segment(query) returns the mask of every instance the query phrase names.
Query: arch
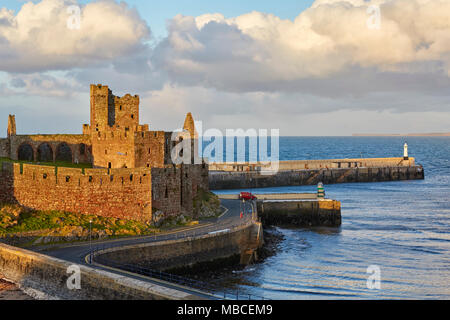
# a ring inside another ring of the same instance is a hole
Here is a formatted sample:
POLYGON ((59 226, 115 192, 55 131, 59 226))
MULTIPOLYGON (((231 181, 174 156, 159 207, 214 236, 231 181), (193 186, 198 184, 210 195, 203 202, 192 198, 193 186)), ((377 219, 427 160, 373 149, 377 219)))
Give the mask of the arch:
POLYGON ((53 150, 49 143, 43 142, 45 143, 40 144, 37 151, 37 161, 48 162, 52 162, 53 160, 53 150))
POLYGON ((82 142, 79 146, 79 151, 80 155, 85 155, 87 153, 87 149, 85 144, 83 143, 82 142))
POLYGON ((60 161, 71 162, 73 161, 72 152, 72 151, 68 144, 64 142, 60 144, 59 144, 56 150, 56 161, 60 161))
POLYGON ((18 160, 33 161, 34 161, 34 151, 31 145, 27 143, 24 143, 20 145, 17 152, 18 156, 18 160))

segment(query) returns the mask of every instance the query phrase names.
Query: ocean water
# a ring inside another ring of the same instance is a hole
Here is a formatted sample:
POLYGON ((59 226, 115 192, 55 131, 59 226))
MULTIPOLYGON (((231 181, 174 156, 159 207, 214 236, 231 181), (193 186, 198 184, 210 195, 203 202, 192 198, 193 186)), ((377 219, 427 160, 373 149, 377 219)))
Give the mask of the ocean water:
MULTIPOLYGON (((280 160, 376 157, 403 157, 403 143, 407 141, 410 153, 425 169, 425 180, 371 183, 325 185, 327 197, 342 201, 343 224, 340 228, 292 229, 276 228, 284 237, 275 255, 262 262, 231 273, 226 281, 232 280, 239 290, 272 299, 450 299, 450 137, 281 137, 280 142, 280 160), (380 289, 369 289, 367 285, 369 274, 366 269, 370 266, 378 266, 380 273, 380 289)), ((300 186, 259 189, 252 189, 251 192, 316 192, 316 186, 300 186)))

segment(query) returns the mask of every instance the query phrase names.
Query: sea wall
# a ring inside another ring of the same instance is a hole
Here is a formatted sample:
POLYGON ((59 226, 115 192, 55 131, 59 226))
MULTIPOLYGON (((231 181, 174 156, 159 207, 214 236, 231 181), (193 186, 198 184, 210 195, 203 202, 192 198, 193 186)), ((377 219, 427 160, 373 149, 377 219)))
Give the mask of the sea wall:
MULTIPOLYGON (((256 197, 259 200, 289 200, 312 199, 317 199, 317 194, 315 193, 286 193, 268 194, 264 194, 252 193, 252 195, 256 197)), ((232 194, 218 194, 216 195, 220 198, 218 199, 229 200, 239 200, 240 198, 240 194, 238 193, 234 193, 232 194)))
MULTIPOLYGON (((410 157, 407 161, 403 158, 366 158, 344 159, 303 160, 298 160, 280 161, 277 163, 278 171, 283 171, 317 169, 331 169, 365 167, 365 168, 384 167, 404 167, 415 166, 415 158, 410 157)), ((254 171, 264 171, 265 168, 269 168, 270 166, 262 164, 244 163, 213 163, 209 165, 209 171, 225 171, 229 172, 254 171)))
POLYGON ((374 182, 404 180, 424 179, 424 169, 420 166, 385 166, 381 167, 361 167, 343 168, 284 170, 270 175, 265 175, 258 171, 209 171, 209 184, 211 190, 235 189, 248 188, 259 188, 283 186, 315 185, 322 181, 325 184, 360 182, 374 182))
POLYGON ((155 243, 150 243, 140 244, 116 248, 107 249, 96 254, 94 260, 106 265, 111 264, 128 264, 148 268, 155 270, 168 270, 180 268, 194 268, 203 263, 209 263, 216 260, 227 259, 236 259, 244 265, 249 262, 252 255, 263 243, 261 223, 250 223, 230 230, 225 228, 222 232, 217 232, 201 236, 176 240, 171 240, 155 243))
POLYGON ((173 299, 180 300, 197 299, 198 297, 173 289, 100 270, 81 265, 77 266, 80 271, 80 289, 70 290, 67 285, 68 278, 73 275, 74 265, 68 262, 14 247, 0 243, 0 278, 4 278, 12 281, 27 291, 31 289, 43 292, 52 298, 81 300, 136 300, 173 299))
POLYGON ((338 227, 342 224, 341 211, 341 204, 339 201, 326 199, 327 200, 319 200, 257 200, 257 206, 258 214, 262 221, 263 225, 288 226, 308 227, 317 226, 338 227))

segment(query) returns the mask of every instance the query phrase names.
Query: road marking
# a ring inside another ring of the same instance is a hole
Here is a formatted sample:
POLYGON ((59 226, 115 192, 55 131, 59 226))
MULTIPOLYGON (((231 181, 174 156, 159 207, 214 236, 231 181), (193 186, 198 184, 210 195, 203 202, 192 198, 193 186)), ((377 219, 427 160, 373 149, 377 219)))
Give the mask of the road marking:
POLYGON ((224 206, 221 206, 226 210, 217 218, 219 219, 223 217, 227 212, 228 214, 229 209, 224 206))

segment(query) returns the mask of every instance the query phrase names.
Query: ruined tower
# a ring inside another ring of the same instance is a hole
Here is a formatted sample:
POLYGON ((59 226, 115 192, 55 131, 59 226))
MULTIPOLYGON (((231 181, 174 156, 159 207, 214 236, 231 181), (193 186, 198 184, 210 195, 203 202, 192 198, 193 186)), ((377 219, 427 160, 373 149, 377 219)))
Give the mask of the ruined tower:
POLYGON ((189 112, 186 116, 183 128, 183 130, 189 131, 191 139, 195 139, 198 138, 198 135, 196 131, 195 126, 194 120, 191 113, 189 112))
POLYGON ((99 84, 100 85, 91 85, 90 90, 91 116, 91 131, 101 131, 113 128, 120 128, 125 129, 128 131, 136 131, 139 124, 139 95, 132 96, 128 94, 123 97, 114 96, 108 86, 104 86, 99 84))
POLYGON ((92 140, 92 152, 94 160, 93 166, 97 167, 114 168, 135 167, 134 133, 142 129, 139 125, 139 97, 127 94, 123 97, 114 96, 108 86, 98 85, 90 85, 91 121, 90 126, 84 126, 84 133, 90 133, 92 140))
POLYGON ((15 115, 9 115, 8 119, 8 123, 7 136, 8 138, 13 135, 16 135, 16 128, 15 115))

